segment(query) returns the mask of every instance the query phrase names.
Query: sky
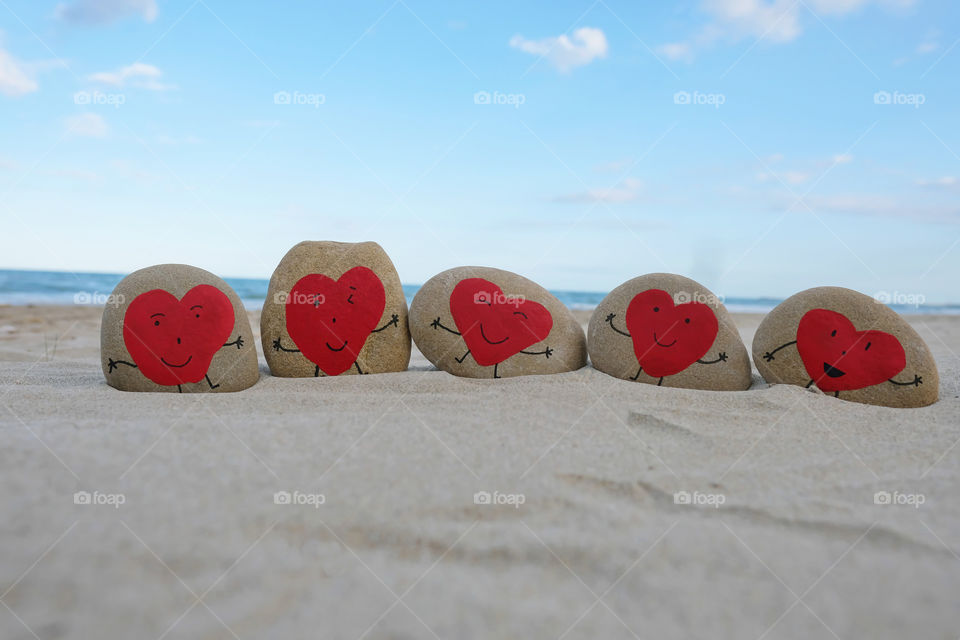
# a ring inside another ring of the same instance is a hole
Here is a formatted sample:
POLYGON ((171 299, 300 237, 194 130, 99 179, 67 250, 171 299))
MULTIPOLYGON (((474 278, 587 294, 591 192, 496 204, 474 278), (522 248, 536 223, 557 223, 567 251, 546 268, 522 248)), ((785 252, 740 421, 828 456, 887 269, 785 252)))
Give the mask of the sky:
POLYGON ((960 5, 953 0, 693 0, 643 3, 623 0, 484 2, 411 0, 232 2, 218 0, 0 0, 0 268, 123 273, 157 263, 186 262, 228 277, 268 277, 287 250, 301 240, 376 241, 390 254, 404 282, 418 284, 455 265, 484 265, 515 271, 555 290, 607 291, 628 279, 649 272, 683 273, 726 297, 785 297, 808 287, 839 284, 873 295, 922 296, 928 303, 960 302, 960 39, 960 5))

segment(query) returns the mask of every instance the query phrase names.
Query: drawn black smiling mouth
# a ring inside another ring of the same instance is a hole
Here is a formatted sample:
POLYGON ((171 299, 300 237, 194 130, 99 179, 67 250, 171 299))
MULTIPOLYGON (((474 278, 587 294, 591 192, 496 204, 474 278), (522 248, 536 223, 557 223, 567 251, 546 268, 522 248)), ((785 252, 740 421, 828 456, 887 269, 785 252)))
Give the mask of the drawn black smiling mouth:
POLYGON ((484 332, 482 322, 479 327, 482 338, 488 343, 492 345, 496 345, 501 344, 508 340, 509 336, 506 337, 499 341, 492 341, 486 336, 484 332))
POLYGON ((826 375, 832 378, 836 378, 844 376, 846 372, 839 369, 831 365, 826 362, 825 361, 823 367, 826 375))
POLYGON ((337 352, 341 351, 345 348, 347 344, 347 340, 344 340, 343 344, 338 348, 335 348, 330 345, 328 341, 326 344, 327 348, 332 351, 337 352))
POLYGON ((654 332, 653 335, 655 343, 659 346, 667 348, 672 346, 676 343, 677 339, 673 339, 675 340, 669 344, 664 344, 659 342, 656 332, 654 332))
POLYGON ((162 357, 160 358, 162 363, 169 367, 180 368, 184 367, 189 364, 192 359, 192 354, 184 363, 180 364, 172 364, 168 362, 162 357))

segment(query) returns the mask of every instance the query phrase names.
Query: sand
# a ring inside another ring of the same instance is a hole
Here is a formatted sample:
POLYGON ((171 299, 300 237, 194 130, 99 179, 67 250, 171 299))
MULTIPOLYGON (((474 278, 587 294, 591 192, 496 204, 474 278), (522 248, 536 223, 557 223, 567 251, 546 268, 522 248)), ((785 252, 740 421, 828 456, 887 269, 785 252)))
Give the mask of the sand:
MULTIPOLYGON (((911 317, 936 356, 942 379, 941 402, 925 409, 900 410, 857 405, 793 387, 769 387, 756 378, 750 391, 721 393, 658 388, 614 379, 589 368, 568 374, 491 381, 459 379, 435 370, 416 353, 409 372, 333 379, 279 379, 268 376, 261 353, 262 380, 247 392, 219 395, 130 394, 105 386, 98 361, 99 309, 3 306, 0 310, 0 488, 3 496, 0 547, 0 638, 635 638, 957 638, 960 633, 960 317, 911 317), (474 504, 478 491, 496 492, 501 505, 474 504), (104 504, 74 504, 76 491, 87 491, 104 504), (301 504, 274 504, 279 491, 291 492, 301 504), (703 505, 676 504, 674 494, 683 490, 703 505), (874 504, 881 490, 903 504, 874 504)), ((761 317, 735 315, 747 346, 761 317)))

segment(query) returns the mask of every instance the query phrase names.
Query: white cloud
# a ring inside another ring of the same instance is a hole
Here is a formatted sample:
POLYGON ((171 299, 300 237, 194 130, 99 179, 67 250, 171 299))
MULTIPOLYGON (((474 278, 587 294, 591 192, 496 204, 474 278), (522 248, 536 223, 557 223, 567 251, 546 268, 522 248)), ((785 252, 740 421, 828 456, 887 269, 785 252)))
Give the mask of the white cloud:
POLYGON ((960 206, 949 204, 918 204, 915 200, 906 201, 888 196, 869 194, 839 194, 826 196, 809 196, 803 200, 816 212, 874 216, 908 218, 931 222, 947 222, 956 223, 960 222, 960 206))
POLYGON ((833 164, 839 165, 840 164, 850 164, 853 160, 853 155, 849 153, 844 153, 835 155, 832 159, 833 164))
POLYGON ((954 176, 945 176, 931 180, 925 179, 921 179, 916 182, 917 185, 923 187, 933 187, 953 189, 953 188, 960 187, 960 179, 954 176))
POLYGON ((14 162, 10 160, 0 157, 0 170, 12 171, 17 169, 18 165, 14 162))
POLYGON ((174 85, 163 84, 160 79, 164 73, 155 66, 137 62, 112 72, 100 72, 89 75, 88 80, 116 87, 124 87, 128 82, 133 86, 158 91, 173 89, 174 85))
POLYGON ((28 66, 18 61, 5 50, 0 47, 0 93, 10 97, 18 97, 37 90, 38 86, 32 75, 28 66))
POLYGON ((139 15, 147 22, 152 22, 157 17, 157 6, 155 0, 76 0, 71 3, 62 3, 56 6, 55 16, 68 22, 85 25, 98 25, 109 24, 130 15, 139 15))
POLYGON ((638 199, 643 185, 642 181, 634 178, 626 178, 614 187, 603 189, 592 189, 585 192, 566 195, 553 198, 553 202, 574 203, 591 203, 595 202, 618 203, 632 202, 638 199))
POLYGON ((923 55, 931 53, 939 49, 940 45, 936 42, 924 42, 919 44, 916 48, 916 54, 923 55))
POLYGON ((70 117, 65 120, 68 135, 72 136, 87 137, 104 137, 108 132, 108 127, 104 119, 97 114, 91 113, 86 113, 70 117))
POLYGON ((565 34, 559 36, 546 38, 539 40, 528 40, 519 35, 515 35, 510 41, 510 46, 530 54, 546 58, 554 67, 563 72, 567 72, 574 68, 586 65, 598 58, 605 58, 608 52, 608 43, 604 33, 600 28, 583 27, 574 31, 572 39, 565 34))
POLYGON ((736 42, 749 37, 773 43, 784 43, 793 41, 803 33, 801 17, 809 9, 819 14, 841 16, 854 12, 872 3, 894 8, 904 8, 913 5, 917 0, 809 0, 805 3, 794 0, 701 0, 700 8, 708 17, 708 22, 697 32, 687 40, 663 44, 657 48, 658 52, 673 60, 692 61, 695 52, 709 47, 719 41, 736 42))

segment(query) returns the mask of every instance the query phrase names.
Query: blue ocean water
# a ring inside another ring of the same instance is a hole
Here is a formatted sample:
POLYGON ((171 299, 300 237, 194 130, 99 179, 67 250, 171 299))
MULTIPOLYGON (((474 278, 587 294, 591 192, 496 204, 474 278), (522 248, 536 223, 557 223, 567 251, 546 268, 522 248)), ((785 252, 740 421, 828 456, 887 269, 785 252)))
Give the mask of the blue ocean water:
MULTIPOLYGON (((124 276, 120 274, 80 273, 16 270, 0 270, 0 305, 68 305, 72 304, 91 305, 102 305, 106 303, 111 292, 124 276)), ((268 279, 224 278, 238 294, 248 308, 261 308, 266 295, 268 279)), ((553 290, 553 294, 571 309, 594 309, 607 293, 561 290, 553 290)), ((729 310, 735 312, 767 312, 783 300, 773 298, 749 298, 729 297, 723 301, 729 310)), ((891 304, 890 306, 902 314, 960 314, 960 304, 933 305, 925 304, 891 304)), ((419 285, 404 284, 403 288, 408 305, 419 288, 419 285)))

